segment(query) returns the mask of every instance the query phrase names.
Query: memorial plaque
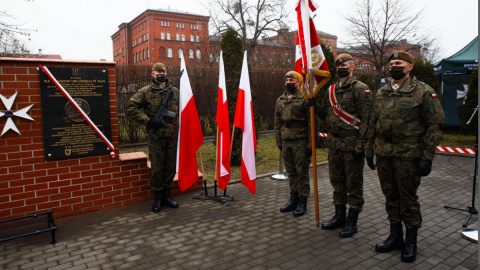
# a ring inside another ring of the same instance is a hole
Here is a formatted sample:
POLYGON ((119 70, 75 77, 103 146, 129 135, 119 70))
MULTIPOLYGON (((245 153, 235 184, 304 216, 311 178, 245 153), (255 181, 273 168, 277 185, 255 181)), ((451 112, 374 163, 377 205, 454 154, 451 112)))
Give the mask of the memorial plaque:
MULTIPOLYGON (((87 156, 109 154, 111 151, 102 139, 88 123, 75 107, 42 70, 39 70, 42 108, 45 160, 63 159, 87 156)), ((111 140, 110 109, 107 68, 83 68, 49 67, 50 72, 76 103, 106 137, 111 140)))

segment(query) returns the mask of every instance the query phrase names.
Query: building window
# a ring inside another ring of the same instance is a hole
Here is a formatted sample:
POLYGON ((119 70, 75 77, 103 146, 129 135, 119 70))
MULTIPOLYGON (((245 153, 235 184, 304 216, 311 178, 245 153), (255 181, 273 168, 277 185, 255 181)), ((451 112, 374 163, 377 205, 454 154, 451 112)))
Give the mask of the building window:
POLYGON ((163 31, 161 34, 161 40, 164 40, 165 38, 165 34, 163 31))
POLYGON ((201 41, 200 35, 199 37, 197 34, 196 39, 196 41, 199 42, 201 41))
POLYGON ((180 34, 176 34, 176 40, 179 41, 180 41, 180 34))
POLYGON ((170 40, 170 33, 167 33, 167 40, 170 40))
POLYGON ((190 37, 190 41, 193 42, 195 41, 194 35, 191 35, 190 37))
POLYGON ((165 48, 164 47, 160 47, 159 52, 159 54, 160 58, 164 58, 165 56, 165 48))
POLYGON ((189 49, 189 59, 193 59, 194 57, 194 53, 193 49, 189 49))
POLYGON ((179 57, 183 56, 183 50, 184 49, 180 48, 178 50, 178 58, 181 58, 179 57))
POLYGON ((167 56, 168 58, 172 58, 173 56, 173 49, 172 48, 168 48, 167 52, 167 56))
POLYGON ((185 41, 185 35, 183 33, 181 36, 181 41, 185 41))
POLYGON ((198 48, 196 52, 196 57, 197 59, 201 59, 201 52, 198 48))
POLYGON ((147 58, 148 60, 150 58, 150 54, 148 46, 147 48, 147 58))
POLYGON ((168 65, 167 70, 168 73, 172 74, 173 72, 173 65, 168 65))

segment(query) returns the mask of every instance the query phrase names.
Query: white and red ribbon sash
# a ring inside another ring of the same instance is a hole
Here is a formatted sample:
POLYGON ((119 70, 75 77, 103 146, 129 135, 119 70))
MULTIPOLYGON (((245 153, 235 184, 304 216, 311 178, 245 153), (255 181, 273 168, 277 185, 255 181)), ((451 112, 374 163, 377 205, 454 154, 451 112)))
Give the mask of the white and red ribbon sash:
POLYGON ((114 146, 98 128, 92 121, 89 117, 81 108, 70 95, 56 79, 51 73, 46 66, 40 66, 41 69, 49 78, 56 86, 65 97, 72 105, 75 109, 89 125, 103 141, 108 147, 111 151, 110 155, 111 155, 112 158, 115 158, 114 146))
POLYGON ((329 98, 332 108, 334 115, 336 116, 344 122, 349 125, 355 128, 355 129, 359 129, 361 122, 361 120, 345 111, 341 108, 337 101, 335 94, 335 84, 332 84, 329 88, 329 98))

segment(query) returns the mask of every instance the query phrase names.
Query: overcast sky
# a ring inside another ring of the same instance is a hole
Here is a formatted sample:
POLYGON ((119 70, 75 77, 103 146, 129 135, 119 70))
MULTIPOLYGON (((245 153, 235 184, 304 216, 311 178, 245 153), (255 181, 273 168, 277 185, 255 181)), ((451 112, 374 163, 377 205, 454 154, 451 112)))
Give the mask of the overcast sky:
MULTIPOLYGON (((202 3, 207 3, 208 0, 74 0, 0 0, 0 10, 5 12, 14 18, 14 23, 28 29, 36 29, 27 45, 32 53, 37 53, 40 48, 43 54, 60 54, 63 59, 88 60, 106 59, 108 61, 113 61, 113 53, 111 36, 118 30, 118 26, 124 22, 129 22, 146 9, 155 9, 174 10, 203 15, 209 15, 202 3)), ((425 7, 422 25, 429 37, 435 37, 441 48, 440 59, 448 57, 455 53, 466 45, 478 35, 478 0, 415 0, 413 8, 425 7)), ((317 30, 329 33, 338 37, 339 46, 349 39, 344 29, 346 23, 342 15, 352 14, 355 2, 360 0, 317 0, 321 7, 316 11, 315 23, 317 30)), ((287 0, 292 11, 297 0, 287 0)), ((294 12, 292 12, 292 30, 296 30, 294 12)))

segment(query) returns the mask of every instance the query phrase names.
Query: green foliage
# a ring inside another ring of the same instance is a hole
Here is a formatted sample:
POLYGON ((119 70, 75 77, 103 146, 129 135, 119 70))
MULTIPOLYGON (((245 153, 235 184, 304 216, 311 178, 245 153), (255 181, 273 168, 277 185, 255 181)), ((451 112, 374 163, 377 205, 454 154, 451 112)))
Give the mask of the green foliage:
POLYGON ((474 111, 474 110, 478 105, 478 66, 473 72, 469 83, 467 96, 464 102, 464 104, 461 108, 461 131, 467 134, 475 134, 478 129, 478 111, 467 126, 467 123, 470 118, 474 111))
MULTIPOLYGON (((243 57, 242 47, 242 43, 240 38, 235 30, 229 27, 228 30, 223 34, 222 39, 221 48, 222 48, 225 71, 225 77, 227 90, 227 96, 230 121, 233 123, 238 91, 240 77, 243 57)), ((234 136, 231 155, 231 165, 239 165, 241 161, 241 132, 234 132, 233 136, 234 136)))
MULTIPOLYGON (((428 61, 421 58, 416 58, 414 62, 414 67, 411 73, 413 75, 419 80, 427 84, 433 88, 437 94, 437 96, 440 92, 439 85, 439 81, 436 73, 435 73, 433 64, 428 61)), ((443 100, 440 98, 439 96, 440 100, 443 100)))

